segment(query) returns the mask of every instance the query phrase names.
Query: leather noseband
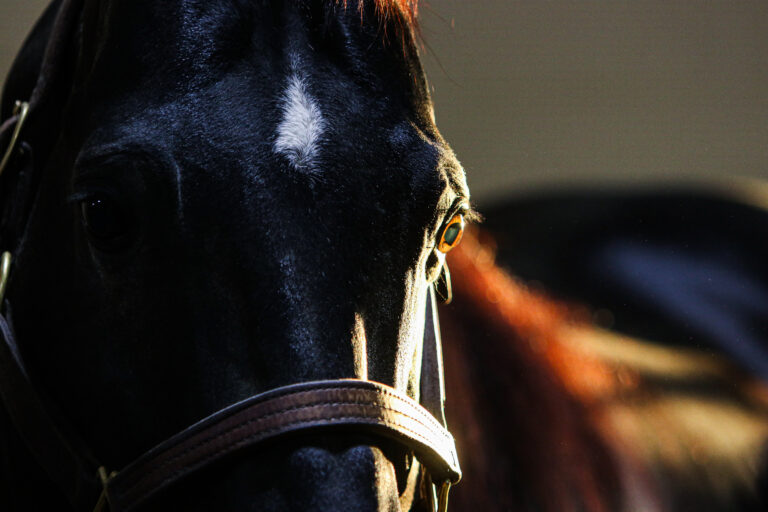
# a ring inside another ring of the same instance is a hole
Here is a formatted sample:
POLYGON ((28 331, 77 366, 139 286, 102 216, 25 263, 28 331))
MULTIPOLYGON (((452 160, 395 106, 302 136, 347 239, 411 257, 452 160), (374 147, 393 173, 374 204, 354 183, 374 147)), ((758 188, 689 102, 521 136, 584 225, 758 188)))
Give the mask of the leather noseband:
POLYGON ((365 432, 394 439, 413 449, 422 463, 429 468, 432 479, 438 482, 456 482, 460 475, 453 439, 431 414, 413 400, 385 385, 362 380, 329 380, 291 385, 268 391, 226 408, 174 436, 152 450, 108 480, 105 490, 112 512, 127 511, 170 484, 234 452, 285 435, 309 430, 365 432))
MULTIPOLYGON (((113 512, 130 512, 158 492, 233 453, 272 440, 303 432, 360 432, 395 440, 412 450, 427 470, 431 481, 441 484, 439 489, 430 489, 433 510, 444 512, 447 507, 447 490, 462 478, 454 441, 442 421, 415 400, 384 384, 356 379, 341 379, 294 384, 266 391, 224 408, 157 445, 118 473, 110 474, 92 458, 85 444, 73 433, 64 420, 53 416, 53 409, 30 381, 12 330, 5 316, 0 313, 0 395, 20 435, 43 468, 68 496, 74 505, 94 502, 98 484, 95 476, 100 475, 101 489, 94 510, 98 512, 108 507, 113 512)), ((430 396, 430 390, 442 388, 441 373, 422 375, 422 391, 426 400, 442 404, 442 397, 430 396)), ((426 334, 421 369, 435 368, 432 356, 439 355, 439 348, 430 351, 426 343, 440 339, 426 334)), ((427 323, 433 320, 434 297, 431 291, 427 311, 427 323)))

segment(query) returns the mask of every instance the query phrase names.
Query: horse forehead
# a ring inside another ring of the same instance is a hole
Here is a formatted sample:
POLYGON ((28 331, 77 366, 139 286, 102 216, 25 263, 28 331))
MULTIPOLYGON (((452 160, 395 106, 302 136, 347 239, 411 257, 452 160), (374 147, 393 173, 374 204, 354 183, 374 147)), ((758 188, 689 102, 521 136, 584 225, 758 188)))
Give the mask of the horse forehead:
POLYGON ((112 0, 109 7, 103 9, 94 1, 91 9, 100 14, 88 17, 84 31, 91 36, 80 37, 88 48, 83 54, 88 68, 92 63, 96 73, 108 83, 110 77, 125 77, 127 83, 133 83, 138 77, 145 82, 160 83, 168 88, 191 89, 218 78, 218 73, 244 61, 260 74, 263 80, 268 81, 275 72, 295 67, 305 57, 331 55, 334 62, 339 63, 340 52, 355 56, 356 64, 365 67, 374 60, 382 61, 382 53, 404 56, 406 52, 400 50, 401 42, 389 44, 378 31, 379 21, 376 16, 355 15, 356 7, 332 0, 254 2, 242 0, 112 0), (346 28, 351 22, 353 30, 346 28), (391 52, 382 50, 390 46, 391 52))
MULTIPOLYGON (((264 4, 226 0, 207 2, 179 0, 167 2, 114 2, 126 13, 143 9, 149 25, 167 20, 168 30, 140 31, 139 45, 127 45, 116 36, 104 44, 119 53, 104 52, 96 76, 107 77, 94 87, 107 89, 97 96, 112 99, 118 96, 130 99, 118 107, 117 117, 130 117, 135 125, 143 124, 174 156, 195 164, 200 169, 213 169, 225 162, 253 173, 283 172, 288 175, 303 174, 313 179, 341 175, 347 183, 388 177, 393 170, 411 172, 405 181, 388 180, 389 186, 408 186, 441 178, 435 169, 460 170, 453 175, 463 175, 452 154, 438 134, 431 119, 424 119, 424 106, 430 109, 428 96, 408 93, 407 88, 420 89, 424 85, 408 77, 405 67, 384 65, 389 76, 376 83, 377 65, 328 58, 327 50, 319 51, 303 39, 306 26, 285 21, 285 16, 250 17, 256 10, 278 12, 291 2, 264 4), (216 48, 250 37, 247 48, 235 44, 241 53, 216 53, 216 48), (115 83, 114 77, 135 68, 137 72, 121 83, 115 83), (109 58, 119 56, 124 46, 135 50, 128 59, 109 58), (275 38, 275 31, 285 29, 288 33, 275 38), (368 73, 362 86, 358 72, 368 73), (352 64, 368 69, 343 69, 352 64)), ((405 58, 405 52, 378 52, 378 64, 405 58)), ((137 31, 128 31, 127 37, 137 38, 137 31)))
POLYGON ((149 92, 138 87, 127 100, 96 109, 106 115, 97 115, 92 131, 99 143, 123 139, 131 146, 151 145, 170 155, 183 170, 214 171, 213 176, 223 176, 218 172, 223 164, 246 174, 279 173, 289 178, 302 176, 321 181, 340 173, 348 182, 381 178, 393 183, 393 171, 407 183, 411 180, 421 182, 431 178, 440 179, 441 170, 464 175, 449 147, 438 134, 434 125, 425 127, 416 124, 405 111, 380 112, 376 108, 381 98, 369 98, 369 106, 360 98, 351 99, 343 94, 345 85, 337 83, 339 90, 327 89, 318 95, 317 84, 303 73, 288 70, 272 80, 268 87, 252 88, 251 76, 233 73, 200 90, 179 95, 167 102, 142 105, 149 92))
MULTIPOLYGON (((439 192, 448 184, 464 184, 463 171, 447 144, 427 133, 405 116, 392 116, 384 122, 371 121, 364 113, 325 104, 287 73, 267 98, 251 90, 251 96, 204 91, 169 102, 133 111, 138 98, 113 105, 94 121, 81 154, 140 153, 164 156, 159 160, 175 163, 169 167, 178 179, 192 177, 203 186, 206 182, 219 181, 260 183, 263 177, 276 185, 283 181, 299 187, 311 185, 317 189, 364 183, 366 188, 356 190, 360 194, 375 187, 382 191, 391 190, 439 192)), ((229 89, 218 83, 216 89, 229 89)))
MULTIPOLYGON (((393 38, 387 43, 379 30, 379 19, 356 14, 356 1, 344 8, 329 0, 258 2, 235 0, 169 0, 162 2, 143 0, 112 0, 99 22, 107 27, 87 26, 83 42, 95 41, 96 47, 82 54, 93 55, 93 66, 83 63, 89 96, 107 98, 135 96, 135 104, 170 103, 182 98, 201 123, 210 122, 215 110, 234 119, 251 116, 249 129, 269 127, 271 133, 259 132, 262 138, 274 138, 275 148, 297 167, 311 168, 320 145, 330 136, 358 135, 346 139, 360 139, 374 124, 377 131, 407 115, 419 120, 421 131, 437 133, 425 119, 430 103, 415 53, 406 42, 393 38)), ((182 111, 167 109, 165 114, 176 115, 182 111)))

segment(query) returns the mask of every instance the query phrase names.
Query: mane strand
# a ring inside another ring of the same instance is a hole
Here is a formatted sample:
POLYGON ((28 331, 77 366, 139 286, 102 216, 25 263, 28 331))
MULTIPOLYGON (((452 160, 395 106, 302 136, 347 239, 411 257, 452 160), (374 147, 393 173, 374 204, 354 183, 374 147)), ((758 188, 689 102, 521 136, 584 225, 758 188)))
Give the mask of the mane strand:
MULTIPOLYGON (((418 0, 375 0, 377 9, 385 19, 393 16, 400 19, 400 21, 405 22, 410 29, 415 27, 418 11, 418 0)), ((365 0, 358 0, 362 4, 365 0)))
MULTIPOLYGON (((389 22, 393 22, 398 28, 403 29, 408 32, 417 32, 418 0, 372 0, 381 23, 385 25, 389 22)), ((367 0, 357 0, 357 7, 361 14, 364 12, 365 6, 367 0)), ((347 8, 348 4, 356 0, 334 0, 337 5, 340 4, 343 8, 347 8)))

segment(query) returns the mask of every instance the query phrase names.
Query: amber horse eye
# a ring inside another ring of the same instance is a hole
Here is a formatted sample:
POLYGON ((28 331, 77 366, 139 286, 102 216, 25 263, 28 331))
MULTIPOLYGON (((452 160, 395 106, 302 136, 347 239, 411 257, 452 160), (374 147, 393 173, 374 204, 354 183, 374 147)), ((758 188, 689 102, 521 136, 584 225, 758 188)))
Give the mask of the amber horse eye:
POLYGON ((447 253, 459 244, 463 235, 465 223, 463 215, 457 214, 446 224, 442 232, 438 246, 438 250, 443 253, 447 253))

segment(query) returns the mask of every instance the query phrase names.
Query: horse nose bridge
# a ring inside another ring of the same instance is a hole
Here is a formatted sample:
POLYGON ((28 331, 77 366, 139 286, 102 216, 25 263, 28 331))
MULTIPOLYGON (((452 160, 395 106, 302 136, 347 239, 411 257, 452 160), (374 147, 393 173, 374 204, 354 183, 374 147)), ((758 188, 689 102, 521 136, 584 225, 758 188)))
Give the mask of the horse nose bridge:
POLYGON ((377 446, 345 442, 335 439, 324 440, 314 436, 298 442, 307 444, 295 447, 295 439, 261 450, 257 449, 244 456, 230 459, 228 463, 206 469, 190 477, 192 484, 185 493, 163 492, 150 500, 142 510, 154 511, 167 510, 187 510, 191 512, 216 510, 224 512, 250 510, 285 512, 319 511, 328 512, 399 512, 410 507, 411 487, 401 494, 398 485, 398 478, 393 464, 377 446))
MULTIPOLYGON (((342 278, 309 255, 290 249, 276 259, 277 274, 272 291, 274 304, 271 309, 279 312, 279 328, 273 333, 283 338, 280 345, 290 356, 284 358, 296 377, 304 379, 318 379, 356 376, 353 366, 357 358, 352 347, 353 329, 355 314, 355 302, 342 278)), ((253 290, 257 294, 263 294, 265 290, 253 290)))
POLYGON ((297 239, 316 241, 312 236, 300 237, 306 231, 301 227, 291 226, 285 240, 270 253, 275 270, 272 281, 274 298, 272 311, 279 312, 281 345, 291 357, 283 357, 293 374, 304 379, 316 379, 347 377, 369 378, 375 376, 378 381, 392 384, 397 355, 399 335, 404 319, 401 304, 406 298, 407 287, 394 271, 382 272, 382 268, 405 267, 404 258, 389 254, 389 249, 376 253, 366 248, 358 253, 360 239, 340 238, 322 247, 312 245, 309 250, 297 243, 297 239))
POLYGON ((347 511, 352 510, 386 512, 400 512, 400 507, 397 477, 393 464, 389 461, 380 448, 368 445, 357 445, 341 450, 331 450, 318 447, 303 447, 294 451, 289 460, 289 466, 296 476, 296 508, 302 510, 347 511))
POLYGON ((296 307, 299 317, 317 310, 325 309, 324 314, 339 310, 339 306, 353 303, 360 291, 360 285, 370 273, 365 251, 359 251, 361 243, 359 230, 345 225, 343 220, 334 215, 320 221, 310 212, 302 215, 299 221, 290 216, 281 222, 281 239, 268 249, 277 274, 277 294, 289 308, 296 307))

